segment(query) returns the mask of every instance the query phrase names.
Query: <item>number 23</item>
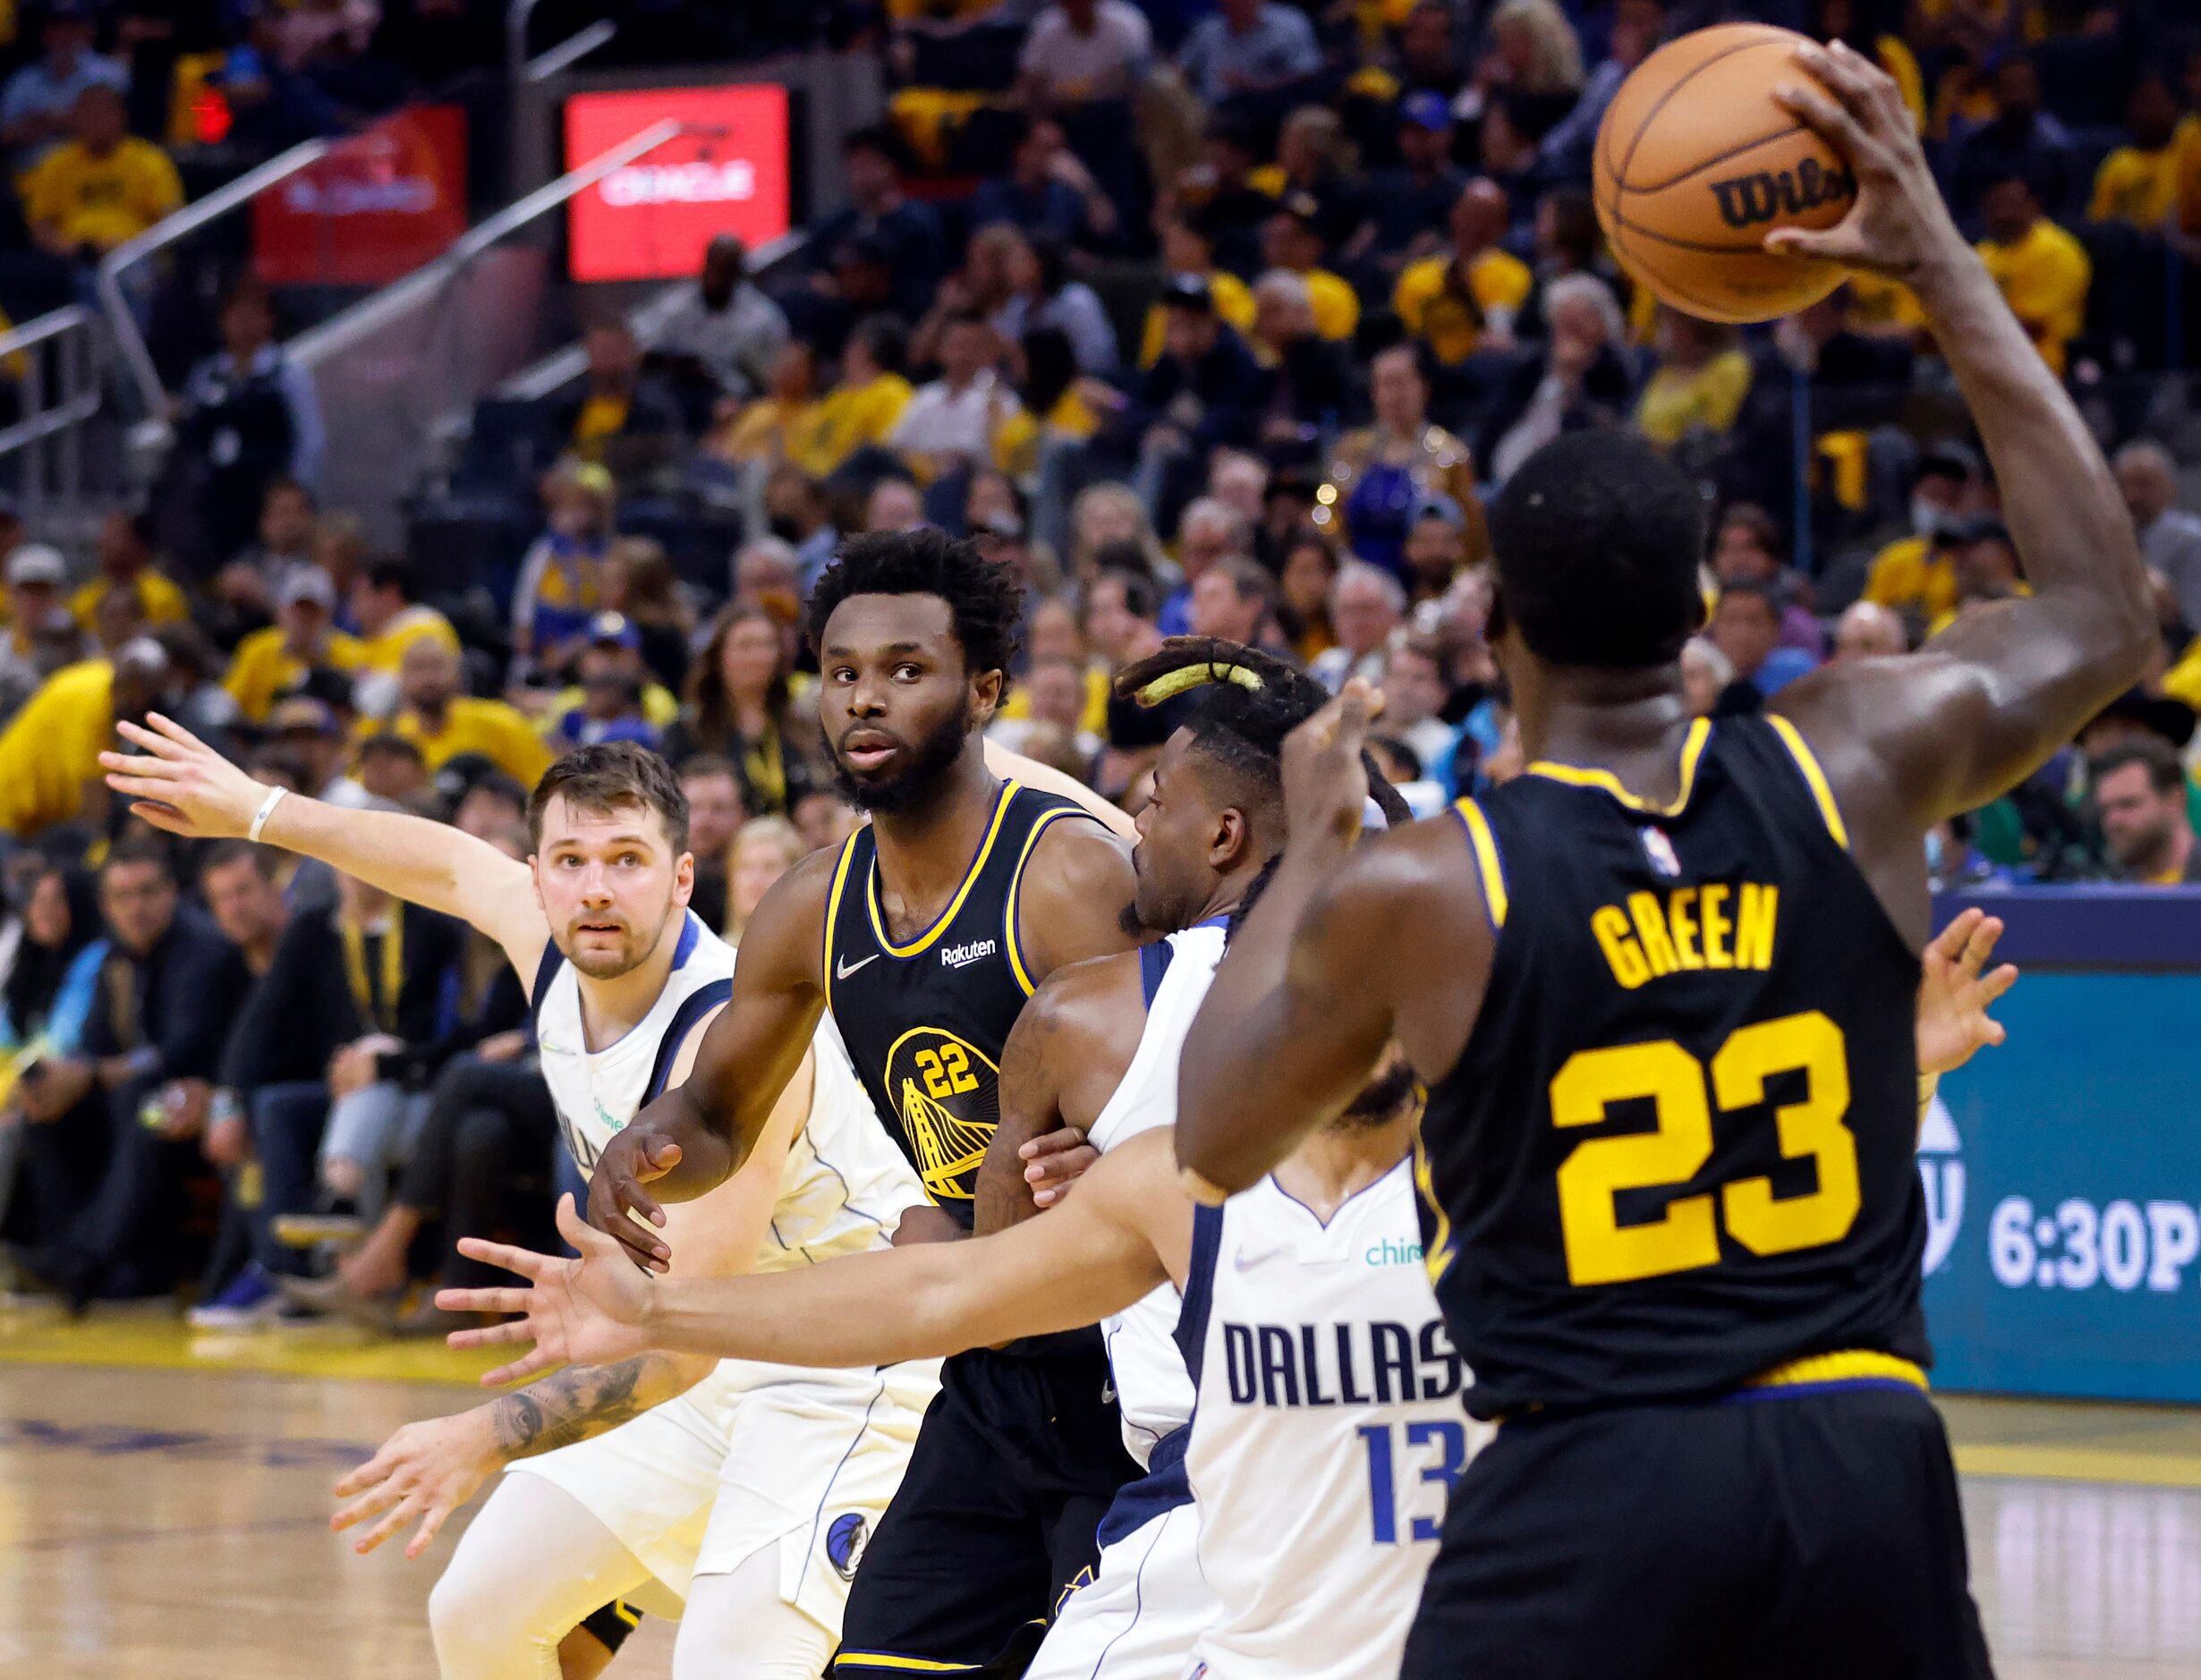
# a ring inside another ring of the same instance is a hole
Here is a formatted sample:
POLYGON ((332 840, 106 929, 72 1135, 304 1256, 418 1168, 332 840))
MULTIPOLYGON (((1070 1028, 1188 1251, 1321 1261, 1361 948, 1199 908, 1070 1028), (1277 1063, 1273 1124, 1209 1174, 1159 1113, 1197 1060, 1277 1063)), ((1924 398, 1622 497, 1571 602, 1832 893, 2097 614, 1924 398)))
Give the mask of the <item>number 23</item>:
MULTIPOLYGON (((1561 1068, 1550 1087, 1552 1123, 1561 1128, 1599 1124, 1615 1103, 1650 1099, 1659 1121, 1654 1132, 1584 1141, 1558 1169, 1559 1209, 1570 1278, 1576 1286, 1629 1281, 1715 1265, 1721 1255, 1712 1192, 1675 1199, 1658 1220, 1623 1226, 1619 1221, 1618 1192, 1678 1185, 1691 1180, 1710 1158, 1714 1143, 1704 1065, 1671 1039, 1576 1052, 1561 1068)), ((1814 1159, 1818 1187, 1806 1195, 1778 1199, 1763 1175, 1721 1186, 1721 1213, 1729 1234, 1748 1252, 1763 1257, 1831 1243, 1848 1235, 1861 1205, 1855 1137, 1843 1122, 1851 1099, 1843 1033, 1825 1014, 1814 1010, 1740 1028, 1727 1039, 1710 1063, 1711 1098, 1726 1112, 1762 1104, 1770 1075, 1797 1070, 1807 1075, 1805 1099, 1779 1107, 1775 1118, 1783 1158, 1814 1159)))

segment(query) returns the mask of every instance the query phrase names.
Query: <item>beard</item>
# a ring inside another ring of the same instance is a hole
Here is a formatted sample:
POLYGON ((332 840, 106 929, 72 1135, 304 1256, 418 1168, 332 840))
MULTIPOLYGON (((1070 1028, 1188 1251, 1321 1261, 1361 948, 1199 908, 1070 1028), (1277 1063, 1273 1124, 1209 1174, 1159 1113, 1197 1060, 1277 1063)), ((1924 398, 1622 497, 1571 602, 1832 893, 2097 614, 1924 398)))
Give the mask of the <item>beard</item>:
POLYGON ((962 752, 972 729, 970 691, 964 689, 954 710, 929 733, 907 748, 904 766, 880 776, 863 777, 851 771, 844 760, 838 744, 828 740, 837 787, 851 803, 875 815, 895 815, 925 804, 939 791, 948 770, 962 752))
POLYGON ((1401 1056, 1394 1056, 1355 1098, 1331 1124, 1338 1130, 1371 1130, 1398 1120, 1405 1111, 1421 1100, 1422 1090, 1413 1067, 1401 1056))
POLYGON ((615 980, 633 971, 645 962, 656 946, 673 908, 668 904, 666 912, 646 934, 624 917, 609 915, 581 916, 569 921, 558 943, 562 954, 579 973, 595 980, 615 980), (621 936, 615 949, 606 949, 600 946, 585 950, 579 945, 582 925, 596 929, 617 926, 621 936))

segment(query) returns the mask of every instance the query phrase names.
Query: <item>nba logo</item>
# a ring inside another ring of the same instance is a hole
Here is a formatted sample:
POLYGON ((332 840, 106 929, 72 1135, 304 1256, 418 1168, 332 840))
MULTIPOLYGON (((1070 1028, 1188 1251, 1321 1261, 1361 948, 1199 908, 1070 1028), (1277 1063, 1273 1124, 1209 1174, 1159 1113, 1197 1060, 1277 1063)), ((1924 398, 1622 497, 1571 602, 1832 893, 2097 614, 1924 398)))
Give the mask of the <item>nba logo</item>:
POLYGON ((1681 871, 1680 861, 1670 838, 1662 828, 1647 825, 1639 829, 1642 844, 1652 866, 1661 874, 1676 878, 1681 871))

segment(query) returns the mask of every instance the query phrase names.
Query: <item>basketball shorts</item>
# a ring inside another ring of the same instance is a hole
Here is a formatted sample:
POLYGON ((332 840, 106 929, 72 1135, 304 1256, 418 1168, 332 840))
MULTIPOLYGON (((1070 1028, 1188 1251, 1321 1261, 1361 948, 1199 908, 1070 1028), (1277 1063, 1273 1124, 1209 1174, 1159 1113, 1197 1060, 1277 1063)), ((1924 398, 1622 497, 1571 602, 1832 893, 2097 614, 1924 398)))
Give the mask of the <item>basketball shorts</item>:
POLYGON ((921 1361, 874 1370, 828 1370, 727 1360, 693 1389, 601 1436, 515 1463, 506 1473, 540 1475, 565 1490, 601 1521, 671 1594, 684 1601, 692 1576, 730 1574, 767 1547, 778 1549, 781 1599, 837 1633, 855 1565, 904 1475, 925 1409, 938 1390, 938 1363, 921 1361))
POLYGON ((1940 1414, 1916 1387, 1891 1381, 1751 1389, 1712 1402, 1508 1420, 1457 1484, 1404 1659, 1400 1680, 1977 1680, 1993 1673, 1972 1597, 1956 1477, 1940 1414))
POLYGON ((1196 1640, 1215 1618, 1218 1606, 1202 1574, 1198 1554, 1199 1522, 1183 1466, 1182 1450, 1188 1430, 1181 1430, 1158 1445, 1147 1474, 1120 1490, 1099 1530, 1100 1555, 1092 1577, 1060 1603, 1024 1680, 1180 1680, 1196 1640))
POLYGON ((871 1540, 848 1603, 837 1675, 906 1675, 914 1670, 1019 1675, 1067 1591, 1089 1575, 1099 1557, 1097 1530, 1118 1489, 1141 1473, 1121 1444, 1120 1418, 1098 1336, 1049 1339, 1050 1352, 972 1351, 948 1359, 902 1484, 871 1540))

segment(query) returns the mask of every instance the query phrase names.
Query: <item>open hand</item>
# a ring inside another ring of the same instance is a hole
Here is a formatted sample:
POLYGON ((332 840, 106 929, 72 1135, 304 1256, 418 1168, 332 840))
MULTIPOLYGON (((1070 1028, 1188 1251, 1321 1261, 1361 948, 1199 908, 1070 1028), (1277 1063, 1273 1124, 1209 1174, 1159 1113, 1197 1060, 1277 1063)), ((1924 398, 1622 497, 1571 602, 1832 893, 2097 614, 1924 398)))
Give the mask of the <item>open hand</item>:
POLYGON ((381 1520, 354 1543, 355 1553, 370 1553, 417 1516, 420 1526, 404 1548, 405 1557, 415 1559, 431 1544, 447 1517, 468 1501, 503 1462, 484 1409, 413 1423, 398 1430, 368 1462, 353 1469, 334 1485, 336 1498, 352 1501, 336 1512, 329 1526, 339 1532, 379 1516, 381 1520))
POLYGON ((1824 139, 1848 163, 1857 180, 1857 199, 1840 223, 1823 232, 1783 227, 1766 235, 1767 250, 1828 260, 1908 280, 1927 264, 1967 251, 1937 188, 1911 117, 1892 77, 1841 42, 1827 47, 1806 43, 1796 50, 1797 64, 1807 74, 1776 89, 1776 99, 1824 139))
POLYGON ((1975 907, 1965 911, 1928 945, 1924 954, 1916 1011, 1917 1058, 1920 1073, 1934 1076, 1960 1067, 1982 1047, 2002 1044, 2007 1030, 1987 1012, 2018 980, 2018 967, 2006 963, 1990 972, 1982 972, 2004 929, 2004 922, 1975 907))
POLYGON ((143 725, 123 719, 116 723, 117 733, 140 750, 137 755, 112 750, 98 754, 109 789, 132 799, 131 812, 166 832, 195 838, 243 837, 269 790, 174 720, 155 711, 143 725))
POLYGON ((622 1243, 582 1222, 569 1193, 560 1198, 556 1221, 562 1235, 580 1252, 578 1260, 555 1257, 478 1238, 461 1238, 461 1253, 528 1278, 533 1286, 439 1290, 435 1302, 446 1311, 523 1315, 506 1323, 452 1332, 446 1340, 458 1349, 531 1342, 527 1353, 481 1378, 484 1386, 496 1387, 567 1364, 606 1365, 646 1351, 651 1345, 641 1328, 652 1305, 651 1282, 635 1271, 622 1243))

